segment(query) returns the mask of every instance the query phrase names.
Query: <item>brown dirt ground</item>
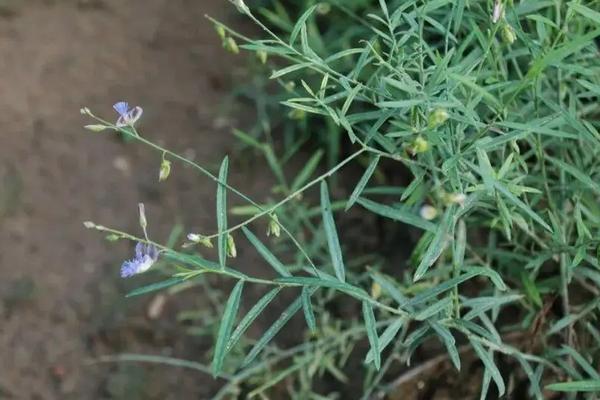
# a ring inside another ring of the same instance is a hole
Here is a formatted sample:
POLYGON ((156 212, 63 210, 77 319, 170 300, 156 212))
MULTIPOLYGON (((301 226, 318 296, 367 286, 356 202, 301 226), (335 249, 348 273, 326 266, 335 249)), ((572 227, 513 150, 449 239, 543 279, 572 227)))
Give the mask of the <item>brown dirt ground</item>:
MULTIPOLYGON (((151 321, 143 316, 149 298, 125 300, 122 295, 141 281, 121 281, 117 273, 121 260, 130 256, 131 246, 125 243, 105 243, 99 234, 83 229, 81 221, 88 220, 129 231, 137 232, 136 203, 145 201, 152 235, 162 242, 175 222, 185 219, 187 228, 211 230, 214 220, 214 185, 190 171, 175 165, 171 178, 160 186, 157 181, 160 154, 106 135, 86 133, 81 126, 90 122, 78 112, 85 105, 99 115, 115 117, 110 105, 121 99, 143 106, 145 111, 141 126, 145 136, 214 167, 231 148, 231 126, 238 122, 220 117, 222 100, 229 87, 235 63, 244 64, 225 52, 204 14, 227 18, 232 7, 224 0, 114 0, 0 1, 0 274, 0 399, 155 399, 209 398, 219 383, 190 372, 154 366, 127 364, 92 364, 88 361, 101 355, 122 352, 152 353, 190 358, 206 349, 205 344, 184 334, 173 322, 173 312, 151 321)), ((244 179, 251 190, 257 181, 251 174, 244 179)), ((231 180, 240 182, 234 163, 231 180)), ((202 299, 197 299, 190 305, 202 307, 202 299)))

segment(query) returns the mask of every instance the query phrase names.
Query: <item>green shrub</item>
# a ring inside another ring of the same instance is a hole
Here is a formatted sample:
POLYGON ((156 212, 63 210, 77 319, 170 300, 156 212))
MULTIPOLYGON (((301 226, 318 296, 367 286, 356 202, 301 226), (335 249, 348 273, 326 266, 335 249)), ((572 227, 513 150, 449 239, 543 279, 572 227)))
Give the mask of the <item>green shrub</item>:
MULTIPOLYGON (((192 237, 197 243, 217 239, 218 263, 163 247, 163 257, 183 269, 167 281, 135 291, 139 294, 214 273, 237 281, 223 310, 214 352, 213 373, 229 380, 218 396, 249 388, 250 395, 266 395, 282 385, 290 397, 301 399, 333 395, 320 390, 319 381, 338 379, 336 392, 343 393, 350 372, 361 381, 359 397, 368 398, 376 391, 387 391, 399 369, 420 346, 435 348, 435 337, 458 370, 465 351, 475 354, 484 367, 481 398, 486 398, 491 381, 500 396, 507 394, 507 382, 525 376, 528 382, 527 397, 543 399, 542 390, 594 392, 600 387, 598 371, 600 336, 597 325, 600 288, 598 179, 600 59, 594 40, 600 36, 599 2, 505 1, 367 1, 315 3, 302 10, 272 2, 257 12, 237 0, 238 10, 261 28, 265 39, 250 39, 213 20, 227 48, 253 51, 274 70, 270 77, 282 85, 277 95, 266 85, 251 96, 260 103, 257 128, 236 134, 245 143, 263 153, 277 180, 276 199, 257 203, 226 184, 228 163, 225 158, 218 176, 140 137, 133 128, 117 128, 171 157, 192 165, 219 182, 217 193, 218 233, 192 237), (234 255, 234 239, 243 235, 274 270, 276 278, 250 277, 237 270, 227 257, 234 255), (297 296, 256 341, 247 340, 225 360, 251 323, 285 293, 297 296), (307 329, 303 342, 282 350, 273 343, 275 337, 295 314, 304 313, 307 329), (351 236, 336 228, 350 226, 347 214, 366 227, 376 217, 387 222, 379 238, 364 232, 351 236), (227 225, 227 191, 242 197, 249 205, 230 210, 247 218, 238 225, 227 225), (256 304, 241 304, 242 292, 248 284, 264 286, 267 291, 256 304), (314 152, 292 180, 288 162, 307 146, 314 152), (408 260, 389 262, 382 238, 397 251, 406 246, 411 254, 408 260), (365 170, 345 194, 340 172, 360 167, 365 170), (348 371, 349 358, 359 352, 365 363, 362 372, 348 371), (270 241, 253 226, 261 218, 269 225, 270 241), (510 370, 499 367, 501 358, 521 366, 510 370)), ((119 237, 145 241, 112 229, 100 227, 119 237)))

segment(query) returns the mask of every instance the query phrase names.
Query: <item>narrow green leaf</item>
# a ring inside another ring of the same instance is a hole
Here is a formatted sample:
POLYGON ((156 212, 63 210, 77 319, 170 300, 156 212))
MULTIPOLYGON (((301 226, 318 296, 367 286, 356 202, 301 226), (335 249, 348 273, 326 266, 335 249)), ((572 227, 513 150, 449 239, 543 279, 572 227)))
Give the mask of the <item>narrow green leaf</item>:
POLYGON ((377 106, 381 108, 409 108, 423 103, 427 100, 423 99, 407 99, 409 100, 387 101, 376 103, 377 106))
POLYGON ((539 308, 543 306, 541 297, 538 289, 534 281, 533 281, 528 273, 522 272, 521 275, 521 279, 525 293, 531 302, 539 308))
POLYGON ((348 201, 345 208, 346 211, 351 208, 361 194, 368 182, 376 168, 380 159, 380 155, 376 155, 369 164, 368 168, 367 168, 357 184, 348 201))
POLYGON ((292 47, 293 46, 296 39, 302 28, 306 23, 307 20, 317 7, 319 5, 314 5, 305 11, 302 15, 297 21, 290 35, 289 43, 292 47))
POLYGON ((379 370, 381 366, 381 359, 379 342, 379 338, 377 332, 376 326, 376 322, 372 306, 369 302, 363 301, 362 306, 363 316, 367 332, 368 339, 373 353, 373 358, 374 364, 376 369, 379 370))
POLYGON ((307 62, 303 63, 293 64, 287 67, 278 70, 273 72, 270 77, 270 79, 276 79, 293 72, 307 67, 311 65, 311 63, 310 62, 307 62))
POLYGON ((138 288, 133 290, 126 295, 126 297, 132 297, 163 289, 180 283, 185 281, 187 279, 177 277, 173 277, 166 280, 138 288))
POLYGON ((360 85, 356 85, 350 92, 347 96, 345 101, 340 112, 341 116, 345 116, 347 113, 354 99, 358 94, 362 88, 362 86, 360 85))
POLYGON ((506 296, 501 296, 479 297, 472 299, 467 300, 462 303, 462 307, 471 308, 469 312, 462 317, 465 320, 470 320, 476 317, 481 314, 486 312, 493 308, 498 308, 509 303, 521 300, 524 297, 521 295, 508 295, 506 296))
POLYGON ((536 374, 527 360, 519 354, 515 354, 515 357, 519 362, 523 370, 526 374, 530 382, 532 392, 536 400, 543 400, 543 395, 540 388, 540 377, 536 374))
POLYGON ((275 154, 271 146, 266 143, 263 147, 263 152, 271 170, 281 185, 287 186, 287 182, 280 163, 275 154))
POLYGON ((504 395, 506 388, 502 376, 493 359, 493 356, 489 352, 484 349, 480 343, 474 340, 470 340, 470 342, 473 347, 479 358, 482 362, 496 384, 500 396, 504 395))
POLYGON ((597 24, 600 24, 600 12, 596 11, 593 10, 581 4, 575 3, 576 2, 571 2, 567 5, 572 9, 580 14, 585 17, 588 18, 597 24))
POLYGON ((597 194, 600 194, 600 185, 593 180, 589 175, 573 166, 566 163, 558 159, 549 156, 545 158, 558 166, 561 169, 565 171, 571 175, 597 194))
POLYGON ((426 220, 414 213, 402 209, 380 204, 364 198, 359 198, 356 202, 367 209, 384 217, 399 221, 409 225, 411 225, 424 230, 432 232, 436 232, 438 228, 437 228, 436 224, 426 220))
POLYGON ((321 205, 322 217, 328 244, 329 251, 336 276, 340 281, 345 282, 345 269, 341 249, 335 224, 332 213, 328 190, 326 182, 322 180, 321 185, 321 205))
POLYGON ((247 133, 243 131, 238 129, 234 129, 233 132, 234 136, 235 136, 241 141, 248 145, 257 149, 262 149, 263 144, 261 143, 255 138, 247 133))
POLYGON ((282 288, 280 287, 276 287, 264 295, 248 312, 240 322, 229 338, 225 351, 229 352, 236 344, 249 327, 279 293, 282 288))
POLYGON ((223 232, 227 229, 227 189, 225 185, 227 181, 228 169, 228 157, 226 156, 222 162, 219 173, 219 181, 217 189, 217 198, 216 202, 217 206, 217 212, 218 242, 218 249, 219 263, 222 268, 224 268, 226 264, 227 246, 227 234, 223 232))
MULTIPOLYGON (((260 339, 256 343, 244 360, 242 364, 242 368, 246 366, 252 362, 285 325, 301 308, 301 299, 300 297, 290 304, 273 324, 268 328, 260 339)), ((312 294, 317 289, 311 288, 309 292, 312 294)))
POLYGON ((483 179, 484 184, 489 195, 493 194, 494 186, 493 184, 495 180, 495 174, 488 157, 486 152, 479 148, 476 149, 479 165, 479 172, 483 179))
POLYGON ((456 346, 456 342, 450 330, 443 325, 437 322, 432 322, 431 325, 434 330, 441 339, 445 346, 452 362, 458 371, 460 371, 461 367, 460 357, 456 346))
POLYGON ((292 276, 286 268, 272 252, 246 227, 242 227, 243 232, 252 245, 256 248, 259 253, 273 268, 278 274, 282 276, 287 277, 292 276))
POLYGON ((476 271, 474 270, 452 279, 446 281, 432 288, 426 290, 420 293, 409 301, 405 306, 414 306, 422 303, 470 279, 476 276, 483 274, 483 271, 476 271))
POLYGON ((244 281, 240 280, 233 289, 228 300, 224 310, 223 315, 219 329, 217 339, 215 346, 214 355, 212 365, 213 376, 217 376, 221 371, 224 359, 227 352, 226 348, 227 346, 239 307, 244 281))
POLYGON ((418 321, 423 321, 428 319, 448 309, 452 302, 451 297, 446 297, 430 305, 424 309, 418 312, 414 315, 414 319, 418 321))
POLYGON ((303 287, 301 295, 302 302, 302 306, 306 322, 308 327, 311 332, 316 332, 316 322, 315 317, 310 298, 310 293, 308 287, 303 287))
POLYGON ((504 186, 498 181, 494 181, 494 187, 502 194, 512 203, 523 211, 528 215, 535 221, 543 227, 550 232, 552 232, 552 230, 548 224, 537 214, 527 205, 512 193, 504 186))
POLYGON ((401 292, 398 288, 396 283, 392 281, 383 275, 375 272, 370 275, 374 281, 381 286, 382 289, 387 293, 400 305, 407 304, 408 300, 401 292))
POLYGON ((466 225, 463 219, 458 220, 458 227, 455 235, 455 239, 453 243, 453 264, 457 267, 461 267, 464 262, 465 253, 466 247, 466 225))
POLYGON ((420 186, 424 177, 424 174, 420 174, 415 177, 412 182, 408 185, 404 191, 401 196, 400 201, 404 201, 412 195, 420 186))
POLYGON ((563 382, 550 384, 545 387, 547 390, 563 392, 600 392, 600 380, 580 380, 582 381, 563 382))
MULTIPOLYGON (((399 318, 390 324, 384 331, 379 339, 379 353, 383 352, 396 336, 398 332, 405 322, 403 318, 399 318)), ((365 361, 366 365, 374 361, 374 352, 372 348, 368 352, 365 361)))
POLYGON ((322 157, 324 153, 323 149, 319 149, 313 154, 304 167, 296 177, 293 182, 291 188, 292 191, 295 191, 301 188, 308 180, 315 170, 322 157))
POLYGON ((488 395, 489 388, 491 381, 491 374, 487 368, 485 369, 484 370, 484 374, 482 380, 482 384, 480 396, 480 400, 487 400, 488 398, 487 393, 488 395))
POLYGON ((348 294, 351 296, 361 300, 370 301, 372 300, 369 294, 363 289, 341 281, 332 278, 330 279, 325 279, 310 277, 288 277, 284 278, 279 278, 274 281, 284 284, 290 284, 300 286, 308 286, 332 288, 348 294))
POLYGON ((454 207, 449 207, 446 211, 441 223, 438 229, 422 259, 415 273, 413 280, 417 281, 423 277, 427 271, 442 254, 448 242, 451 230, 453 229, 454 207))

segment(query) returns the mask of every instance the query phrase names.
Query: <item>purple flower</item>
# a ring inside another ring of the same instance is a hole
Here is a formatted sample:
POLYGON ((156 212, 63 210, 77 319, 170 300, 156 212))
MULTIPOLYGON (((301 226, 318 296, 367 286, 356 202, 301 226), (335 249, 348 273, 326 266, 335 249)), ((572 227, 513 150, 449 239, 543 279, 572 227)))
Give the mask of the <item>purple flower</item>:
POLYGON ((135 252, 135 257, 132 259, 124 262, 121 267, 121 277, 124 278, 130 277, 134 275, 142 273, 146 271, 157 261, 159 254, 157 247, 151 244, 136 243, 135 252))
POLYGON ((142 115, 143 111, 141 107, 137 106, 130 109, 128 102, 118 102, 112 106, 119 115, 119 117, 116 123, 116 127, 133 126, 142 115))

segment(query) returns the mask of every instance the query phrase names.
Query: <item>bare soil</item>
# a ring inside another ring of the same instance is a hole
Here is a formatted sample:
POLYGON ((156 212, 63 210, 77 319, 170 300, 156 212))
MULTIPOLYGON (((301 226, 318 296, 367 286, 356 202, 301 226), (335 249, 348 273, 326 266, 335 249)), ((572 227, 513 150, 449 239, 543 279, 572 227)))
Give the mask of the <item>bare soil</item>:
MULTIPOLYGON (((186 228, 210 231, 214 222, 214 185, 191 171, 175 164, 171 178, 162 185, 157 182, 160 154, 107 134, 85 132, 81 126, 91 122, 78 112, 85 105, 98 115, 115 118, 110 105, 121 99, 145 107, 141 130, 145 136, 214 167, 231 148, 231 127, 239 122, 222 118, 221 106, 239 59, 226 53, 204 14, 228 19, 233 7, 223 0, 113 0, 0 1, 0 399, 162 399, 209 398, 220 382, 174 368, 133 364, 93 364, 98 356, 123 352, 151 353, 190 359, 206 350, 206 343, 185 334, 173 321, 179 305, 167 303, 165 311, 152 320, 144 316, 151 298, 124 299, 124 293, 142 283, 146 277, 123 281, 118 276, 119 264, 132 253, 130 243, 106 243, 98 233, 83 229, 82 221, 87 220, 137 233, 137 202, 145 202, 152 236, 163 243, 174 224, 185 220, 186 228)), ((258 182, 246 169, 245 187, 257 190, 258 182)), ((202 307, 202 298, 197 298, 185 307, 202 307)), ((242 181, 232 166, 233 182, 242 181)))

